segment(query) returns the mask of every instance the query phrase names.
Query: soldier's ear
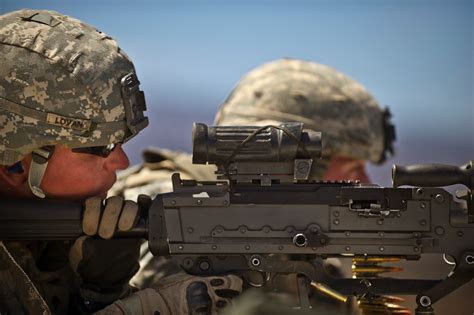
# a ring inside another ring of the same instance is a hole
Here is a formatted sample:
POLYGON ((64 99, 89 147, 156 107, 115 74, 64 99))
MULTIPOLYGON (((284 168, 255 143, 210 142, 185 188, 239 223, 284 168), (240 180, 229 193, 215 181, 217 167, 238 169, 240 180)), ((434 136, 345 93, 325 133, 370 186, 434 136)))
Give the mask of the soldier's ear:
POLYGON ((23 186, 27 180, 29 174, 23 169, 24 162, 20 161, 11 166, 0 166, 0 181, 8 187, 13 188, 17 188, 23 186))

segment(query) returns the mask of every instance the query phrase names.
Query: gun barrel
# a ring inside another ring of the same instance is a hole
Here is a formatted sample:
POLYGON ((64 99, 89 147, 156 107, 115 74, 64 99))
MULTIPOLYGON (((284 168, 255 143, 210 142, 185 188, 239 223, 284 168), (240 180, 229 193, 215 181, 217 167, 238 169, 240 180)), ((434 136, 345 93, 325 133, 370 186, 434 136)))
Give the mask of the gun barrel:
POLYGON ((393 165, 392 170, 392 182, 394 187, 406 185, 426 187, 440 187, 458 184, 462 184, 471 189, 473 188, 474 184, 474 159, 461 167, 441 164, 422 164, 406 166, 393 165))
POLYGON ((83 234, 82 229, 82 204, 78 202, 55 200, 13 200, 2 200, 0 211, 0 240, 72 240, 83 234))
MULTIPOLYGON (((83 203, 75 201, 43 199, 44 200, 32 199, 21 200, 15 199, 10 199, 6 200, 2 200, 0 208, 0 240, 73 240, 83 235, 82 222, 83 203)), ((128 231, 116 231, 116 238, 146 238, 148 233, 144 217, 140 219, 134 228, 128 231)))

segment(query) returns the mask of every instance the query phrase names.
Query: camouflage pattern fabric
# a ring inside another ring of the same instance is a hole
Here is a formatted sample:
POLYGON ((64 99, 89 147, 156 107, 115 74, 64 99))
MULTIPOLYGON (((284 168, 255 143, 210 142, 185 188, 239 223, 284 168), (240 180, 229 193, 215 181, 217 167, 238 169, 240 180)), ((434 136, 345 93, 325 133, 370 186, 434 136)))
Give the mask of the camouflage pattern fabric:
POLYGON ((68 243, 59 242, 3 242, 0 246, 0 280, 2 284, 0 290, 0 314, 79 314, 79 309, 70 298, 78 293, 74 281, 74 276, 67 260, 68 243))
POLYGON ((3 242, 0 242, 0 278, 2 281, 2 285, 0 289, 0 314, 24 314, 25 312, 32 313, 37 312, 40 314, 51 314, 48 306, 36 287, 25 273, 21 266, 17 263, 12 255, 3 242), (23 292, 28 292, 28 294, 17 294, 18 288, 19 286, 23 292))
POLYGON ((308 61, 293 59, 281 59, 260 66, 246 74, 237 85, 217 113, 215 121, 216 125, 261 125, 292 121, 304 122, 305 128, 323 132, 323 156, 340 156, 379 162, 384 151, 384 127, 383 112, 377 102, 362 85, 353 80, 346 75, 324 65, 308 61))
MULTIPOLYGON (((51 11, 25 9, 0 16, 0 98, 0 165, 11 165, 36 149, 46 145, 62 144, 68 147, 78 147, 101 146, 125 141, 130 137, 125 105, 122 98, 120 81, 126 74, 135 73, 134 66, 127 56, 110 36, 76 19, 51 11)), ((144 117, 137 129, 143 129, 148 122, 144 117)))

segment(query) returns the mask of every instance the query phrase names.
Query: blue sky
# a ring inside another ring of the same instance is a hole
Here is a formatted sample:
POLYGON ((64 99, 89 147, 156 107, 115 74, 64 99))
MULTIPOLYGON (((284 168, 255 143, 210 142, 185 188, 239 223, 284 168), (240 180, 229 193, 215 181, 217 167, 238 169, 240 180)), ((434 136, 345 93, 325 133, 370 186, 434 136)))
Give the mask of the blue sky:
MULTIPOLYGON (((134 61, 147 98, 152 125, 134 142, 127 146, 133 162, 139 162, 139 148, 151 145, 190 150, 190 122, 198 120, 211 124, 214 112, 240 78, 248 71, 264 62, 283 57, 296 57, 327 64, 347 74, 366 86, 382 105, 390 105, 398 131, 398 156, 390 162, 402 163, 431 162, 460 163, 474 158, 474 46, 473 29, 474 1, 419 1, 415 0, 381 1, 135 1, 104 1, 82 0, 42 1, 0 0, 0 13, 22 8, 52 9, 79 18, 116 38, 122 47, 134 61)), ((389 172, 387 167, 370 169, 376 181, 387 184, 389 172)))

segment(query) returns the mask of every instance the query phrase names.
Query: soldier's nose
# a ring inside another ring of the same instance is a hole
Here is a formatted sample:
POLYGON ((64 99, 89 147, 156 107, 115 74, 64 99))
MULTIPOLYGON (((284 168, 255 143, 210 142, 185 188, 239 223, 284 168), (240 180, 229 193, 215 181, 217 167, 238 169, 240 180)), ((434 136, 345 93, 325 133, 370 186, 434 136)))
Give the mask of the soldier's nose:
POLYGON ((106 169, 110 170, 111 171, 123 170, 129 167, 130 163, 128 158, 121 145, 117 145, 117 146, 110 154, 106 159, 105 164, 106 169))

